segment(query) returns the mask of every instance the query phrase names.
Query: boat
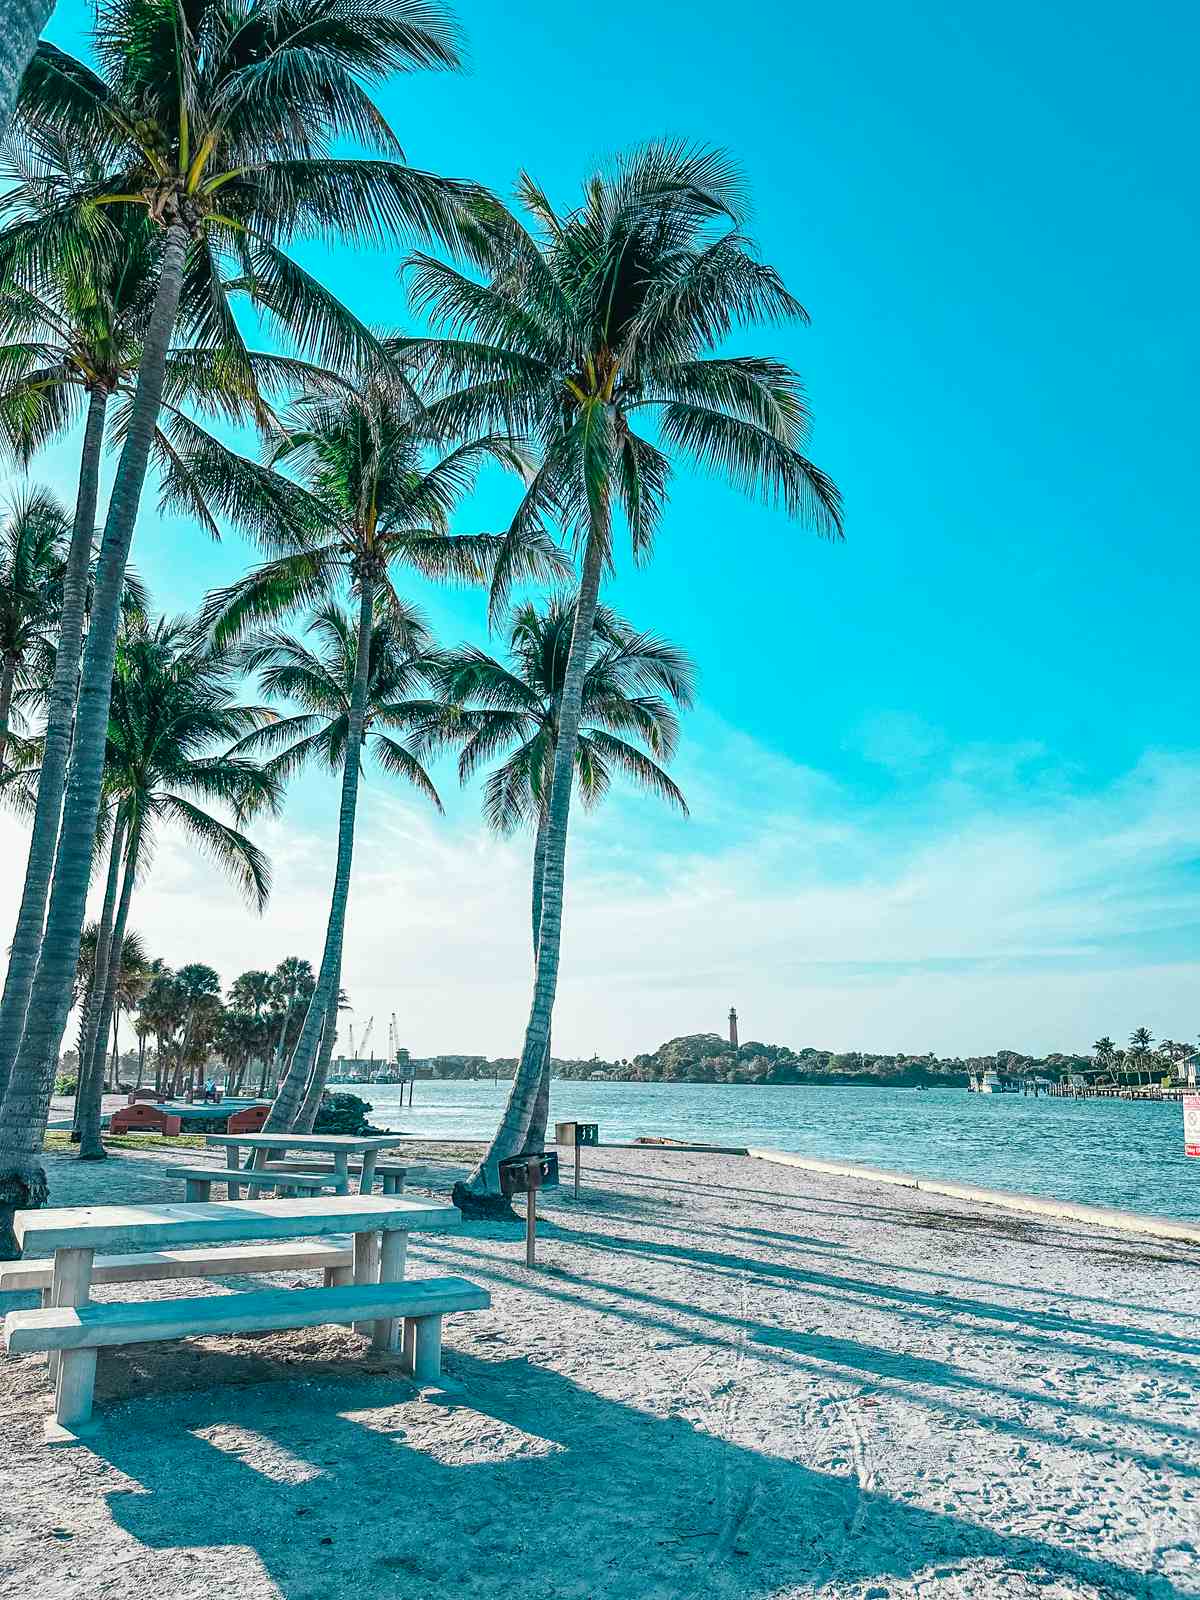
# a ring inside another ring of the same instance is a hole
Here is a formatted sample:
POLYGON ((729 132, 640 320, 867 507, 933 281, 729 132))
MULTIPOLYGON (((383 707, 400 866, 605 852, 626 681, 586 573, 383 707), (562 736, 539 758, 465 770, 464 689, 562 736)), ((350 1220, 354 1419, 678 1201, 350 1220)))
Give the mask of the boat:
POLYGON ((1017 1083, 1006 1083, 994 1069, 989 1068, 980 1073, 970 1073, 968 1077, 968 1092, 984 1094, 1003 1094, 1017 1091, 1018 1087, 1017 1083))

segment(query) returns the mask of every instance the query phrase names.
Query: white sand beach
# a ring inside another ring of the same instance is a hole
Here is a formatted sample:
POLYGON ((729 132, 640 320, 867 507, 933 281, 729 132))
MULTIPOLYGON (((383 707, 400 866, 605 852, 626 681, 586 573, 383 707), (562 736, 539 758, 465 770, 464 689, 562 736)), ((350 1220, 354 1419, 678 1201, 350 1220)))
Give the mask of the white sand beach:
MULTIPOLYGON (((827 1597, 849 1600, 1200 1595, 1200 1251, 735 1157, 603 1150, 589 1154, 579 1202, 566 1187, 544 1196, 539 1269, 528 1271, 517 1226, 468 1224, 459 1236, 414 1235, 409 1274, 462 1273, 492 1291, 492 1310, 448 1319, 446 1370, 464 1389, 453 1405, 424 1401, 396 1365, 341 1328, 102 1352, 97 1392, 102 1428, 88 1446, 53 1450, 41 1443, 48 1384, 40 1357, 0 1358, 0 1594, 181 1600, 320 1600, 354 1591, 389 1597, 544 1595, 571 1600, 827 1597)), ((55 1202, 183 1198, 170 1166, 194 1152, 113 1155, 102 1167, 52 1160, 55 1202)), ((235 1291, 249 1280, 97 1288, 96 1297, 235 1291)), ((448 1168, 428 1165, 429 1186, 444 1195, 448 1168)))

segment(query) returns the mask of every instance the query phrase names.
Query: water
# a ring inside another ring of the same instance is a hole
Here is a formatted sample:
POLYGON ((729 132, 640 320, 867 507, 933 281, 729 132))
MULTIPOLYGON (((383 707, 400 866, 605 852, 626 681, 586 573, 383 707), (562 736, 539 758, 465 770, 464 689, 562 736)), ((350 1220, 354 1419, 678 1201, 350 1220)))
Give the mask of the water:
MULTIPOLYGON (((554 1080, 550 1120, 574 1119, 598 1122, 602 1140, 626 1141, 640 1134, 658 1134, 696 1141, 770 1147, 811 1156, 907 1170, 917 1174, 1186 1219, 1200 1219, 1200 1161, 1184 1158, 1180 1103, 969 1095, 965 1090, 936 1090, 578 1082, 554 1080)), ((377 1125, 436 1138, 487 1138, 493 1133, 509 1084, 472 1081, 417 1081, 414 1106, 401 1108, 400 1086, 342 1085, 370 1100, 377 1125)))

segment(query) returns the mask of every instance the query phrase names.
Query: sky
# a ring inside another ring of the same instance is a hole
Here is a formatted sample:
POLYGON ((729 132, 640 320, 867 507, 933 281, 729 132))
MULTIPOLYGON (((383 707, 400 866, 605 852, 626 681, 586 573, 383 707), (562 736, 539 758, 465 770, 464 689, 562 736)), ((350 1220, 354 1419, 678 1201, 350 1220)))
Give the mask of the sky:
MULTIPOLYGON (((752 233, 811 315, 811 325, 745 334, 739 347, 782 356, 803 373, 817 421, 811 451, 846 497, 846 540, 836 546, 712 481, 681 471, 651 565, 637 570, 622 549, 609 602, 689 650, 701 675, 675 772, 691 803, 687 820, 629 792, 573 823, 555 1053, 624 1057, 678 1034, 721 1028, 736 1003, 743 1041, 950 1054, 1077 1049, 1145 1023, 1161 1037, 1194 1038, 1200 1028, 1200 738, 1196 726, 1197 295, 1196 121, 1190 66, 1200 41, 1195 8, 1151 1, 1136 16, 1105 2, 955 8, 859 2, 840 7, 612 4, 585 12, 524 0, 493 8, 473 1, 458 8, 470 46, 467 73, 394 79, 379 96, 414 165, 479 179, 506 196, 524 167, 564 206, 599 160, 642 139, 670 134, 727 147, 743 166, 753 198, 752 233)), ((445 771, 446 818, 379 776, 364 790, 343 977, 359 1028, 373 1014, 378 1041, 392 1012, 412 1052, 517 1053, 529 1002, 528 840, 497 843, 445 771)), ((282 818, 257 829, 274 860, 276 890, 261 921, 185 845, 165 838, 131 916, 152 949, 173 963, 206 959, 226 978, 297 952, 318 961, 332 864, 337 791, 315 776, 295 786, 282 818)), ((254 558, 236 534, 213 547, 195 527, 159 515, 146 495, 133 560, 163 611, 187 609, 254 558)), ((404 324, 398 250, 368 254, 306 246, 301 257, 372 323, 404 324)), ((442 638, 486 641, 482 597, 413 587, 442 638)), ((514 490, 497 476, 460 513, 462 530, 500 527, 514 490)), ((0 817, 0 882, 11 905, 24 861, 18 826, 0 817)), ((47 450, 34 475, 73 498, 77 443, 47 450)), ((84 8, 59 5, 49 37, 83 51, 84 8)))

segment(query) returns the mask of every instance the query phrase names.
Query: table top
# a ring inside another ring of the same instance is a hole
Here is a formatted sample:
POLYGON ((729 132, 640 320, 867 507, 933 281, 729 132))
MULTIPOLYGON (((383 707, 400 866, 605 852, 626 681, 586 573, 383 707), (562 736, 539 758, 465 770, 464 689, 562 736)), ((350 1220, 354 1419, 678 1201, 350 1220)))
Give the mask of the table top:
POLYGON ((225 1145, 284 1150, 288 1149, 342 1152, 361 1152, 392 1147, 401 1143, 407 1136, 401 1133, 367 1136, 336 1134, 248 1133, 234 1134, 206 1134, 206 1145, 225 1145))
POLYGON ((108 1249, 129 1245, 153 1246, 229 1240, 311 1237, 347 1232, 454 1229, 461 1224, 461 1215, 453 1205, 393 1196, 314 1196, 299 1199, 230 1201, 167 1205, 66 1207, 16 1211, 12 1224, 23 1249, 46 1252, 64 1248, 108 1249))

